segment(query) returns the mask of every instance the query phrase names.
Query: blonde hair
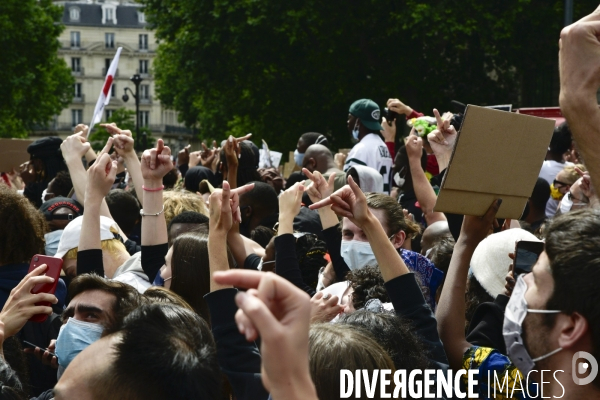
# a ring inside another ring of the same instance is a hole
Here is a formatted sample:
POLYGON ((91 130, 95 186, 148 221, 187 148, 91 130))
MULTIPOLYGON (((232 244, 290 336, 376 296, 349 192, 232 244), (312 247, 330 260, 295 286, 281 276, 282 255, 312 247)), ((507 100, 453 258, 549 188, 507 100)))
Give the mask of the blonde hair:
POLYGON ((563 168, 562 172, 566 174, 565 180, 564 184, 565 183, 572 185, 580 178, 580 176, 574 168, 578 168, 583 171, 587 171, 587 168, 582 164, 577 164, 575 165, 570 165, 563 168))
POLYGON ((193 193, 186 191, 169 190, 163 192, 164 215, 168 226, 173 218, 185 211, 192 211, 200 213, 207 216, 209 215, 203 198, 193 193))
MULTIPOLYGON (((121 241, 117 239, 109 239, 101 241, 101 250, 107 252, 111 256, 118 256, 124 252, 128 253, 127 249, 121 241)), ((66 260, 71 259, 76 259, 77 257, 78 247, 74 247, 76 248, 71 249, 67 252, 63 258, 66 260)))

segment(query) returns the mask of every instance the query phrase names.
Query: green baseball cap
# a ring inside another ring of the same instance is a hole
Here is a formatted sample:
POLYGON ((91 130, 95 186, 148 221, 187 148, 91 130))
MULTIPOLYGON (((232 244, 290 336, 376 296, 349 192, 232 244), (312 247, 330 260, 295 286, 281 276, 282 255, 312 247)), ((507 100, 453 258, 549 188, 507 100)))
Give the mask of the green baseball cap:
POLYGON ((369 129, 377 132, 383 130, 383 128, 379 122, 380 116, 380 110, 378 105, 373 101, 369 99, 361 99, 356 101, 350 106, 349 113, 354 116, 360 119, 363 125, 369 129))

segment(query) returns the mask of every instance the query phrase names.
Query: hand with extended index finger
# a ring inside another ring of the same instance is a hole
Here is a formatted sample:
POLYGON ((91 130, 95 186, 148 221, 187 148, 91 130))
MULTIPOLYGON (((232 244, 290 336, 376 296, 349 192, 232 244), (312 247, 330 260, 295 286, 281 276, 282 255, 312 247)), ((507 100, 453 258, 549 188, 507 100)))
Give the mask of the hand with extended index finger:
POLYGON ((294 397, 311 400, 317 399, 315 387, 310 377, 308 357, 308 334, 310 315, 310 305, 308 295, 286 280, 272 273, 244 270, 231 270, 223 272, 215 272, 212 279, 221 284, 250 289, 246 292, 239 292, 235 298, 239 309, 235 317, 240 331, 250 341, 255 340, 259 334, 261 338, 261 378, 265 387, 270 393, 274 400, 290 398, 290 393, 294 393, 294 397), (281 363, 281 360, 294 360, 294 362, 281 363))
POLYGON ((42 306, 36 305, 36 303, 47 302, 56 304, 58 300, 53 294, 44 293, 32 294, 31 291, 37 284, 46 284, 54 282, 54 278, 43 275, 47 269, 46 264, 42 264, 26 275, 15 288, 13 288, 10 295, 0 313, 0 320, 2 327, 3 340, 18 333, 29 319, 37 314, 52 314, 52 308, 48 306, 42 306))
POLYGON ((332 209, 338 216, 347 217, 358 227, 362 227, 367 221, 371 214, 367 206, 365 195, 354 181, 352 177, 348 175, 348 184, 335 192, 329 197, 311 205, 310 209, 317 209, 330 204, 332 209))
POLYGON ((106 196, 111 189, 116 177, 118 166, 116 160, 112 160, 109 154, 102 152, 94 163, 88 170, 88 181, 86 189, 86 198, 102 200, 106 196))
POLYGON ((414 158, 421 159, 422 155, 423 147, 423 141, 420 136, 416 135, 416 131, 414 127, 413 127, 408 137, 405 145, 408 158, 414 158))
POLYGON ((304 167, 302 171, 312 182, 312 184, 306 188, 307 193, 312 202, 314 203, 328 197, 333 193, 335 176, 335 172, 330 175, 329 180, 326 180, 320 172, 316 170, 312 173, 304 167))
POLYGON ((233 224, 232 200, 230 199, 231 193, 230 187, 228 181, 223 181, 223 189, 217 189, 210 195, 209 206, 210 217, 209 228, 212 231, 219 232, 226 236, 233 224))

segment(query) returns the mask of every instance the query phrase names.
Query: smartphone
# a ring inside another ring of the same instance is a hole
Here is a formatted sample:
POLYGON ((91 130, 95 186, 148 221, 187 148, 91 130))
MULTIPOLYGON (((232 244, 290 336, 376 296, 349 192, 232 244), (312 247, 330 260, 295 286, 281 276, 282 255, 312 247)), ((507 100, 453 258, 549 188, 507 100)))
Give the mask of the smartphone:
POLYGON ((532 268, 537 261, 538 257, 544 251, 544 242, 532 241, 527 241, 521 240, 516 243, 513 273, 515 280, 518 275, 531 272, 532 268))
MULTIPOLYGON (((29 273, 42 264, 46 264, 47 268, 44 275, 54 278, 54 282, 45 284, 38 284, 31 290, 31 294, 44 293, 54 294, 58 283, 63 262, 62 258, 59 258, 42 255, 34 255, 30 264, 29 273)), ((49 317, 45 314, 37 314, 30 318, 30 321, 35 322, 43 322, 49 317)), ((46 302, 35 303, 37 305, 50 307, 52 303, 46 302)))
POLYGON ((39 346, 27 341, 23 340, 23 343, 29 346, 36 348, 36 347, 41 349, 43 352, 47 352, 51 355, 55 357, 57 355, 50 351, 46 348, 39 346))

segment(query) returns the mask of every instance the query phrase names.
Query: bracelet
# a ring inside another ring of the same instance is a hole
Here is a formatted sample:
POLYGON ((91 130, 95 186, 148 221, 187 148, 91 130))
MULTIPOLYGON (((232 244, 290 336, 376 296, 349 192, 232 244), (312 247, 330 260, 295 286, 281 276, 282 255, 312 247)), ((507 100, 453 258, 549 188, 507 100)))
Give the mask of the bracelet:
POLYGON ((164 212, 164 204, 160 212, 154 213, 150 213, 146 214, 143 209, 140 209, 140 214, 142 217, 147 216, 158 216, 164 212))
POLYGON ((145 191, 151 192, 155 192, 162 191, 164 189, 164 185, 161 185, 160 187, 152 189, 147 188, 143 185, 142 184, 142 189, 145 191))

